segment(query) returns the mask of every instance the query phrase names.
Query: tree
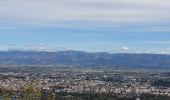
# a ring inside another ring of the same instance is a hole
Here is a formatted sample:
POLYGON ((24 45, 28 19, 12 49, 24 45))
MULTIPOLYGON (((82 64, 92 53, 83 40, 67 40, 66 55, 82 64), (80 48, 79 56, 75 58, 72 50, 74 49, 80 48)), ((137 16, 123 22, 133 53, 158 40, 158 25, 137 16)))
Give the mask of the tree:
POLYGON ((10 100, 12 95, 12 93, 9 89, 2 86, 1 88, 2 94, 2 99, 5 100, 10 100))
POLYGON ((26 100, 40 100, 41 96, 41 92, 38 86, 39 84, 38 80, 37 82, 33 83, 34 82, 30 82, 28 83, 24 86, 22 92, 23 90, 22 96, 23 94, 23 99, 26 100))
POLYGON ((56 94, 53 92, 52 92, 48 94, 47 99, 48 100, 56 100, 56 94))

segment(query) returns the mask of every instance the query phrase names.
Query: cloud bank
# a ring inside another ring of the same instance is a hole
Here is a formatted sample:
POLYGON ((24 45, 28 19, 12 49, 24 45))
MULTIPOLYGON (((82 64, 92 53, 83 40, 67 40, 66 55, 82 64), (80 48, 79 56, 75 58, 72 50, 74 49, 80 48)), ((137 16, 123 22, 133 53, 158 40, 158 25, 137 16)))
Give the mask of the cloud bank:
MULTIPOLYGON (((91 22, 106 22, 114 24, 115 23, 124 23, 131 23, 142 22, 140 23, 147 22, 165 22, 170 20, 170 13, 169 15, 170 7, 170 1, 168 0, 1 0, 0 3, 0 22, 3 23, 11 22, 18 23, 28 23, 36 25, 50 25, 65 26, 68 24, 62 24, 65 22, 82 22, 82 23, 87 21, 91 22)), ((89 25, 84 25, 87 26, 89 25)))

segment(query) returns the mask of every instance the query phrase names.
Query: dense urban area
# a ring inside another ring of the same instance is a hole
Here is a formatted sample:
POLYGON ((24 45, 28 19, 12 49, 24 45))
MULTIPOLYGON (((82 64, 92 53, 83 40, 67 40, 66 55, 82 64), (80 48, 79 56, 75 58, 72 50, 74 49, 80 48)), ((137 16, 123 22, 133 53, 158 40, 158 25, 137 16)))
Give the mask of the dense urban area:
POLYGON ((20 100, 18 99, 25 100, 170 100, 170 76, 169 78, 170 72, 168 71, 162 71, 156 70, 158 71, 151 70, 147 71, 143 69, 129 70, 118 70, 106 68, 100 68, 96 67, 90 68, 59 65, 1 65, 0 70, 0 94, 2 100, 20 100))

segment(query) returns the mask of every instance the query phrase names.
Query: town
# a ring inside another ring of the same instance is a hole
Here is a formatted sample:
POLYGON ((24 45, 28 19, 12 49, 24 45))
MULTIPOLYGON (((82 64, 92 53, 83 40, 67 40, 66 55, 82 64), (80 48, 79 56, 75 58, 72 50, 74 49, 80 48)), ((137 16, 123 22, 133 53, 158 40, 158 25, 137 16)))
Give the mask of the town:
POLYGON ((75 96, 70 94, 80 94, 88 93, 95 94, 111 94, 112 96, 123 97, 139 97, 144 94, 146 94, 158 96, 164 96, 168 98, 170 95, 169 76, 170 72, 154 71, 130 71, 121 70, 123 71, 107 70, 100 69, 82 68, 78 68, 68 67, 53 65, 46 65, 42 66, 38 65, 36 65, 40 67, 30 66, 28 65, 24 67, 22 66, 5 67, 1 67, 0 76, 0 88, 3 93, 2 89, 7 89, 11 91, 16 94, 12 97, 18 97, 24 86, 29 83, 38 83, 37 87, 42 91, 52 91, 55 93, 63 94, 61 93, 69 94, 69 96, 75 96))

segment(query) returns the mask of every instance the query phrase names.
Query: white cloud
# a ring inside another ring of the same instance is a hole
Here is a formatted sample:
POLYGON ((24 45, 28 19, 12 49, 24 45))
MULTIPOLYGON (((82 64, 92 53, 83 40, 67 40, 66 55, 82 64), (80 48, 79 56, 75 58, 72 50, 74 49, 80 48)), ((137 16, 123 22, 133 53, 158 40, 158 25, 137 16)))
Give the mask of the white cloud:
POLYGON ((140 22, 147 21, 145 22, 152 21, 165 21, 170 19, 170 13, 169 15, 170 7, 170 1, 168 0, 1 0, 0 3, 0 20, 3 21, 14 21, 21 22, 37 24, 49 24, 56 23, 62 21, 106 21, 111 22, 109 21, 116 22, 140 22))
POLYGON ((122 48, 123 51, 128 51, 129 49, 129 48, 125 46, 123 47, 122 48))
POLYGON ((130 49, 126 46, 125 46, 121 48, 121 51, 124 52, 129 52, 130 49))

